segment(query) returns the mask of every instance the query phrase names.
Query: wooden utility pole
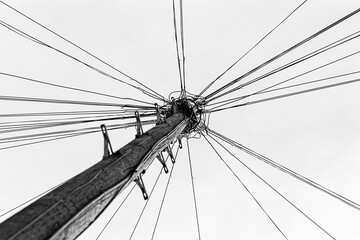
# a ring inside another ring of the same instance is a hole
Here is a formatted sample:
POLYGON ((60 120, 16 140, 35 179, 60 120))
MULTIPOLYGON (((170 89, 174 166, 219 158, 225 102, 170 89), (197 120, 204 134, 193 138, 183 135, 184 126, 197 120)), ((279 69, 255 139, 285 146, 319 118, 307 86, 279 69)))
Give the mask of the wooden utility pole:
MULTIPOLYGON (((74 177, 70 179, 65 183, 42 197, 27 207, 5 221, 0 226, 0 240, 21 240, 68 239, 74 239, 78 236, 98 217, 117 195, 121 192, 131 183, 135 181, 141 186, 141 175, 143 171, 164 149, 168 148, 170 143, 176 140, 181 132, 186 128, 189 122, 189 118, 183 112, 177 112, 143 134, 139 129, 136 138, 120 149, 110 155, 105 151, 104 157, 101 161, 74 177)), ((142 193, 146 198, 146 192, 142 193)), ((109 137, 105 137, 106 142, 109 137)))

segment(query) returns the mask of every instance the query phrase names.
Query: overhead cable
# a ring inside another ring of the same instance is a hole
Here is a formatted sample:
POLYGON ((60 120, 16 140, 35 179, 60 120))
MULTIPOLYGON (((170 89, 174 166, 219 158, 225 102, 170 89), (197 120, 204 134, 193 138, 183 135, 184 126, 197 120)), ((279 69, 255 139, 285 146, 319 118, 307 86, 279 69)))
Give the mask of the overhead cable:
POLYGON ((163 169, 162 168, 159 172, 159 173, 151 190, 149 194, 149 196, 147 200, 146 200, 141 212, 134 227, 132 232, 129 238, 129 240, 131 240, 137 228, 140 221, 151 198, 152 194, 154 190, 157 185, 158 181, 159 180, 163 169))
MULTIPOLYGON (((360 73, 360 71, 356 71, 352 72, 336 75, 330 77, 322 78, 310 81, 300 83, 286 86, 285 87, 273 88, 274 87, 291 80, 295 78, 293 77, 291 78, 283 81, 279 83, 273 85, 251 94, 242 96, 235 98, 222 101, 213 104, 209 104, 209 105, 213 105, 222 103, 226 103, 226 104, 218 106, 216 108, 244 99, 249 97, 278 91, 292 88, 307 85, 326 81, 331 80, 338 78, 352 75, 360 73)), ((303 74, 300 75, 304 75, 304 72, 303 74)), ((295 76, 298 77, 299 75, 295 76)))
POLYGON ((166 102, 165 98, 161 97, 158 96, 145 90, 140 87, 134 85, 124 81, 101 70, 69 54, 50 45, 28 34, 9 24, 1 20, 0 21, 0 25, 1 25, 7 28, 11 31, 29 40, 33 41, 33 42, 51 49, 82 64, 91 69, 105 76, 129 86, 138 90, 152 98, 162 101, 166 102))
MULTIPOLYGON (((120 116, 110 117, 104 118, 104 117, 92 119, 79 120, 75 121, 67 121, 53 122, 26 124, 10 125, 0 126, 0 134, 15 132, 31 130, 35 130, 54 127, 59 127, 90 123, 97 122, 125 120, 126 119, 133 119, 137 117, 130 115, 132 116, 120 116)), ((156 116, 156 114, 142 114, 141 117, 147 117, 156 116)))
POLYGON ((268 217, 271 222, 281 234, 285 239, 288 239, 284 233, 283 233, 279 227, 271 217, 266 211, 260 203, 244 183, 232 169, 225 161, 216 149, 203 133, 201 131, 201 133, 205 139, 211 147, 216 153, 221 160, 232 173, 237 179, 249 194, 267 217, 268 217))
POLYGON ((131 77, 122 71, 106 62, 88 51, 76 44, 69 40, 52 30, 37 21, 21 12, 8 4, 0 0, 0 4, 1 3, 16 12, 29 20, 39 26, 46 30, 65 41, 80 50, 104 64, 109 67, 121 74, 125 76, 130 80, 134 81, 143 87, 157 95, 161 98, 164 99, 161 95, 145 85, 139 81, 131 77))
POLYGON ((175 5, 175 0, 172 1, 173 21, 175 35, 175 39, 177 58, 179 75, 181 91, 181 95, 186 95, 185 71, 185 48, 184 37, 183 16, 183 4, 182 0, 179 1, 179 19, 180 21, 178 25, 177 22, 177 13, 175 5), (181 52, 181 58, 180 60, 180 56, 179 52, 181 52), (179 25, 180 31, 178 28, 179 25), (180 39, 179 37, 180 34, 180 39))
POLYGON ((178 67, 180 83, 181 93, 184 91, 182 71, 181 68, 181 62, 179 52, 179 45, 177 25, 176 15, 175 0, 172 1, 173 11, 173 21, 175 37, 176 50, 177 58, 178 67))
MULTIPOLYGON (((211 135, 207 135, 219 145, 233 157, 238 161, 252 173, 269 187, 287 202, 310 221, 331 238, 335 240, 335 238, 328 232, 316 222, 300 209, 293 203, 277 190, 264 179, 247 165, 234 154, 232 153, 222 144, 211 135)), ((227 143, 229 143, 225 141, 216 136, 219 139, 227 143)))
MULTIPOLYGON (((140 221, 147 206, 151 198, 151 196, 157 184, 162 172, 163 172, 163 168, 161 168, 156 179, 154 184, 150 192, 149 197, 144 205, 142 210, 140 214, 136 223, 135 227, 134 227, 130 237, 129 240, 131 240, 137 228, 140 221)), ((167 161, 170 156, 171 155, 167 155, 165 162, 167 162, 167 161)), ((175 144, 173 144, 171 148, 172 150, 175 144)))
POLYGON ((351 17, 360 12, 360 8, 359 8, 354 11, 350 13, 338 20, 317 32, 312 35, 301 41, 284 51, 270 59, 258 66, 239 77, 206 96, 205 95, 205 100, 207 100, 229 87, 255 72, 260 69, 290 52, 306 43, 320 35, 330 29, 341 23, 351 17))
POLYGON ((121 97, 116 96, 102 93, 88 90, 77 88, 67 86, 56 84, 51 83, 34 79, 12 74, 1 72, 0 71, 0 75, 2 75, 19 79, 23 80, 37 83, 41 84, 55 87, 60 88, 77 91, 102 96, 118 99, 122 100, 126 100, 135 101, 140 103, 153 105, 153 103, 143 101, 139 100, 133 98, 121 97))
POLYGON ((58 140, 75 137, 84 135, 94 133, 99 131, 88 131, 90 132, 85 132, 70 134, 66 134, 59 137, 56 137, 48 138, 44 140, 35 141, 21 144, 4 147, 2 147, 1 146, 0 151, 3 150, 11 149, 21 147, 37 144, 42 143, 49 142, 53 141, 58 140))
POLYGON ((0 95, 0 100, 7 101, 13 101, 34 102, 48 103, 65 104, 83 105, 94 106, 106 106, 115 107, 126 108, 147 109, 154 109, 154 107, 137 105, 125 104, 110 103, 102 102, 92 102, 84 101, 64 100, 56 99, 36 98, 28 97, 8 96, 0 95))
MULTIPOLYGON (((175 164, 175 160, 171 168, 164 192, 161 203, 158 213, 157 218, 155 222, 154 228, 152 234, 151 240, 153 240, 156 232, 160 217, 162 211, 166 196, 167 196, 168 186, 169 188, 170 181, 172 178, 172 176, 175 164)), ((177 158, 178 153, 180 146, 178 145, 175 155, 174 159, 176 160, 177 158)))
POLYGON ((0 122, 0 128, 8 128, 6 127, 13 128, 34 125, 38 124, 55 123, 66 122, 74 120, 81 120, 92 119, 105 118, 118 117, 133 116, 135 115, 128 112, 122 112, 120 113, 114 113, 94 115, 80 115, 75 117, 73 116, 69 117, 66 115, 68 117, 58 118, 51 118, 55 116, 55 115, 48 117, 44 119, 40 118, 36 118, 29 121, 27 117, 26 119, 28 120, 18 120, 18 119, 6 122, 0 122))
POLYGON ((130 194, 131 194, 133 190, 136 186, 136 184, 133 184, 133 186, 125 197, 116 210, 111 217, 107 222, 105 226, 104 226, 99 234, 96 238, 96 240, 98 240, 106 229, 115 216, 119 210, 123 205, 128 198, 130 194))
MULTIPOLYGON (((256 78, 244 83, 239 86, 229 90, 224 93, 223 93, 208 100, 207 103, 223 96, 243 88, 258 81, 270 76, 274 74, 282 71, 295 65, 305 61, 318 55, 328 51, 334 48, 346 43, 359 37, 360 37, 360 31, 358 31, 338 40, 323 47, 310 53, 303 56, 271 71, 256 78)), ((351 56, 354 55, 353 53, 351 56)))
POLYGON ((243 103, 227 107, 215 109, 206 110, 206 112, 210 112, 212 113, 221 111, 229 109, 241 107, 260 103, 274 100, 293 96, 321 90, 329 88, 337 87, 343 85, 355 83, 360 82, 360 78, 356 78, 358 79, 355 79, 338 83, 332 84, 327 85, 310 89, 294 92, 290 93, 262 99, 243 103))
POLYGON ((217 105, 219 106, 217 106, 212 108, 213 110, 223 106, 225 106, 238 101, 264 92, 275 87, 294 80, 298 78, 306 75, 313 72, 329 66, 354 56, 360 53, 360 51, 358 51, 337 59, 322 65, 309 70, 290 78, 277 83, 270 86, 266 87, 251 94, 228 99, 211 104, 208 104, 208 106, 217 105))
POLYGON ((107 110, 87 111, 66 111, 60 112, 62 111, 54 112, 35 112, 15 113, 4 113, 0 114, 0 118, 5 118, 24 117, 32 117, 36 116, 45 117, 57 116, 61 116, 76 115, 74 116, 80 115, 84 115, 103 114, 113 114, 124 113, 131 110, 125 110, 119 109, 121 110, 107 110))
POLYGON ((198 239, 201 240, 201 234, 199 220, 197 204, 196 196, 195 192, 194 179, 192 166, 191 159, 189 144, 188 137, 187 139, 187 148, 189 164, 190 172, 191 181, 192 185, 192 189, 193 199, 194 203, 195 211, 197 226, 198 235, 198 239))
POLYGON ((208 89, 219 79, 223 76, 238 63, 246 56, 255 48, 266 38, 273 32, 282 24, 292 15, 302 6, 308 1, 306 0, 305 0, 298 6, 288 15, 278 24, 270 31, 263 37, 253 46, 244 54, 229 67, 222 73, 206 86, 198 95, 198 96, 202 96, 205 92, 208 89))
MULTIPOLYGON (((0 144, 5 144, 24 141, 28 142, 23 144, 13 145, 5 147, 0 148, 0 150, 4 150, 9 149, 25 146, 41 143, 53 141, 68 138, 85 135, 88 134, 97 133, 102 130, 98 127, 88 127, 90 128, 75 129, 59 131, 42 133, 32 134, 19 136, 0 138, 0 144), (33 141, 29 143, 28 141, 33 141)), ((108 125, 107 128, 108 131, 127 128, 132 127, 136 125, 136 123, 127 123, 125 124, 118 124, 108 125)), ((143 121, 141 125, 155 124, 156 120, 150 121, 143 121)))
POLYGON ((240 144, 233 140, 208 128, 207 131, 211 134, 227 142, 235 147, 252 156, 273 167, 311 186, 315 188, 344 203, 349 206, 354 208, 360 211, 360 205, 357 203, 331 190, 300 174, 274 161, 248 148, 241 144, 240 144))
POLYGON ((181 37, 182 61, 182 67, 183 75, 182 73, 183 79, 184 95, 186 95, 186 82, 185 65, 185 46, 184 29, 183 12, 183 2, 184 1, 180 0, 180 29, 181 37))
POLYGON ((51 191, 59 187, 68 181, 70 180, 67 180, 63 182, 49 189, 48 189, 41 193, 35 196, 30 199, 27 200, 20 204, 5 212, 0 214, 0 217, 2 217, 8 214, 25 205, 31 202, 36 199, 37 199, 51 191))

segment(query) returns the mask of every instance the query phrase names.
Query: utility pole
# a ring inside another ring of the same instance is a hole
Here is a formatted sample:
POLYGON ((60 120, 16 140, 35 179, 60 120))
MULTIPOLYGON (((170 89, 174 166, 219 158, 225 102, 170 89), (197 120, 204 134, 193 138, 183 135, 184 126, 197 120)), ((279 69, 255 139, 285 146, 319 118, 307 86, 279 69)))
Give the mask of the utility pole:
MULTIPOLYGON (((136 138, 120 149, 111 154, 112 150, 105 127, 101 126, 105 141, 104 158, 93 166, 72 178, 59 187, 48 193, 30 205, 0 224, 0 240, 17 240, 74 239, 82 233, 98 217, 117 195, 123 191, 129 184, 135 181, 142 191, 144 198, 148 197, 141 177, 144 171, 152 162, 157 157, 166 149, 171 156, 170 144, 178 139, 180 134, 194 126, 197 110, 190 101, 183 99, 172 102, 167 111, 163 114, 163 118, 159 118, 156 126, 143 133, 139 117, 137 114, 137 131, 136 138)), ((162 162, 164 169, 167 166, 162 162)))

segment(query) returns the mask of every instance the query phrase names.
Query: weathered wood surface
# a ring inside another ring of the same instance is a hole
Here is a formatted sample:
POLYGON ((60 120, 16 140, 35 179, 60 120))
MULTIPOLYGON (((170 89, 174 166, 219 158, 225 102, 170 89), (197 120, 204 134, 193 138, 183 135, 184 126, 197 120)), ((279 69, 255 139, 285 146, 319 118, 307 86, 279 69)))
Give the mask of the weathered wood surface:
POLYGON ((119 193, 125 189, 138 175, 145 168, 151 163, 158 153, 174 141, 187 125, 187 120, 184 114, 179 112, 166 119, 163 123, 157 125, 139 137, 135 139, 111 155, 69 180, 61 186, 47 194, 16 214, 0 224, 0 240, 32 240, 55 239, 74 239, 84 231, 101 213, 116 196, 119 193))

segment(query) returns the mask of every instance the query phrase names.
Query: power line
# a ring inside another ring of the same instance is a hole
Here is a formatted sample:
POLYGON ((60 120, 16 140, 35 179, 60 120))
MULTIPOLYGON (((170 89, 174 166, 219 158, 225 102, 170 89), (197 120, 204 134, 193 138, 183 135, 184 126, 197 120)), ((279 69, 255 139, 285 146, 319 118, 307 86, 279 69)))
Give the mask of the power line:
POLYGON ((172 1, 173 22, 175 37, 176 50, 178 66, 179 76, 180 81, 181 95, 186 95, 186 91, 185 72, 185 48, 184 37, 183 16, 183 4, 182 0, 179 1, 179 19, 180 21, 179 26, 180 30, 178 30, 177 18, 177 14, 175 4, 175 0, 172 1), (180 60, 180 56, 179 52, 181 52, 181 56, 182 58, 180 60), (178 32, 180 35, 180 40, 178 34, 178 32))
POLYGON ((36 199, 44 195, 60 186, 67 182, 69 180, 67 180, 63 182, 43 192, 22 203, 11 209, 1 214, 0 213, 0 217, 2 217, 6 215, 23 206, 30 202, 31 202, 36 199))
POLYGON ((359 12, 360 12, 360 8, 359 8, 354 11, 350 13, 338 20, 317 32, 296 44, 284 51, 270 59, 258 66, 246 73, 225 85, 220 88, 217 90, 205 96, 205 100, 209 99, 210 98, 229 87, 238 82, 244 78, 255 72, 288 53, 304 44, 320 35, 330 29, 341 23, 347 19, 353 16, 359 12))
MULTIPOLYGON (((0 143, 5 143, 21 141, 29 140, 52 136, 66 134, 70 134, 79 132, 83 132, 96 130, 97 131, 101 131, 99 127, 97 126, 95 127, 90 127, 78 129, 65 130, 59 131, 41 133, 31 134, 18 136, 6 137, 0 138, 0 143)), ((115 129, 133 127, 131 126, 136 126, 137 122, 132 122, 128 123, 116 124, 109 125, 107 126, 108 130, 115 129)), ((156 123, 156 120, 150 120, 146 121, 142 121, 142 125, 147 125, 156 123)))
MULTIPOLYGON (((133 234, 134 234, 141 219, 146 208, 148 203, 150 200, 152 194, 157 184, 161 174, 163 170, 163 167, 160 171, 154 184, 149 195, 149 197, 146 202, 145 205, 144 205, 139 217, 133 230, 129 239, 129 240, 132 239, 133 234)), ((165 162, 168 160, 169 156, 170 155, 168 155, 165 160, 165 162)), ((171 148, 171 150, 174 146, 174 145, 171 148)))
MULTIPOLYGON (((360 73, 360 71, 356 71, 354 72, 353 72, 337 75, 330 77, 323 78, 306 82, 301 83, 297 84, 289 85, 289 86, 272 89, 266 88, 270 90, 266 90, 256 93, 257 94, 263 94, 276 91, 292 88, 300 86, 302 86, 315 83, 321 82, 338 78, 351 75, 360 73)), ((279 85, 278 83, 276 86, 279 85)), ((272 85, 271 87, 273 87, 272 85)))
POLYGON ((263 37, 253 46, 244 54, 229 67, 214 80, 207 85, 198 95, 199 96, 200 96, 208 89, 219 79, 224 75, 238 63, 246 56, 255 48, 266 38, 273 32, 283 23, 292 15, 301 7, 308 1, 306 0, 305 0, 298 6, 278 24, 270 31, 263 37))
POLYGON ((88 51, 82 48, 78 45, 69 40, 52 30, 37 21, 21 12, 8 4, 0 0, 0 4, 1 3, 16 12, 29 20, 39 26, 53 34, 80 50, 84 52, 97 60, 109 67, 125 76, 131 80, 134 81, 143 87, 147 89, 160 97, 164 99, 164 97, 160 95, 160 94, 149 88, 145 85, 143 84, 139 81, 131 77, 122 71, 106 62, 88 51))
MULTIPOLYGON (((112 121, 116 120, 133 119, 136 117, 134 116, 115 116, 117 117, 103 118, 105 117, 100 118, 74 121, 61 121, 46 123, 21 124, 13 125, 0 126, 0 133, 6 133, 23 131, 30 130, 39 130, 37 129, 56 127, 74 125, 79 124, 83 124, 97 122, 112 121)), ((156 116, 156 114, 152 114, 148 115, 142 114, 142 117, 147 117, 156 116)))
MULTIPOLYGON (((163 206, 167 193, 171 178, 172 178, 172 176, 175 164, 175 160, 170 171, 169 175, 165 189, 162 199, 161 203, 157 217, 152 234, 151 240, 153 240, 155 235, 155 234, 158 224, 163 207, 163 206)), ((174 159, 176 160, 178 153, 180 147, 178 146, 174 159)))
POLYGON ((102 93, 88 90, 77 88, 62 85, 50 83, 47 82, 21 76, 7 73, 1 72, 0 71, 0 75, 2 75, 19 79, 23 80, 37 83, 41 84, 55 87, 60 88, 77 91, 102 96, 118 99, 123 100, 128 100, 135 101, 141 103, 148 104, 152 105, 153 103, 143 101, 131 98, 129 98, 125 97, 125 98, 107 94, 102 93))
MULTIPOLYGON (((222 103, 227 103, 213 108, 215 109, 219 107, 224 106, 228 104, 230 104, 239 100, 245 99, 245 98, 253 96, 267 93, 274 92, 291 88, 307 85, 326 81, 331 80, 338 78, 352 75, 360 73, 360 71, 356 71, 337 75, 329 77, 323 78, 318 79, 306 82, 295 84, 284 87, 282 87, 271 89, 272 88, 281 84, 282 84, 311 72, 315 70, 320 69, 318 68, 311 70, 301 74, 278 83, 271 86, 263 89, 252 94, 246 95, 239 97, 222 101, 216 103, 210 104, 208 105, 214 105, 222 103)), ((321 66, 322 67, 325 65, 321 66)))
POLYGON ((205 139, 209 144, 213 150, 214 150, 221 160, 227 167, 237 179, 242 185, 249 194, 260 208, 269 219, 272 223, 282 235, 285 239, 288 239, 275 222, 271 217, 266 211, 260 203, 256 198, 246 186, 243 182, 238 176, 232 169, 225 161, 219 153, 207 138, 203 133, 201 133, 205 139))
POLYGON ((147 109, 154 109, 154 107, 137 105, 125 104, 110 103, 100 102, 77 101, 73 100, 64 100, 56 99, 36 98, 28 97, 8 96, 0 95, 0 100, 9 101, 15 101, 36 102, 46 103, 67 104, 83 105, 96 106, 107 106, 125 108, 147 109))
POLYGON ((103 233, 106 229, 117 213, 122 206, 128 198, 129 196, 132 192, 136 186, 136 185, 135 183, 124 199, 113 214, 106 224, 101 231, 97 237, 96 240, 98 240, 103 233))
POLYGON ((75 115, 75 116, 79 115, 83 115, 102 114, 112 114, 125 113, 131 110, 99 110, 97 111, 74 111, 54 112, 37 112, 17 113, 12 113, 0 114, 0 118, 5 118, 24 117, 31 117, 38 116, 42 117, 61 116, 75 115))
POLYGON ((176 50, 177 58, 178 67, 180 83, 181 91, 182 92, 184 91, 183 80, 181 66, 181 62, 179 54, 179 44, 177 32, 178 32, 177 28, 176 11, 175 4, 175 0, 172 1, 173 7, 173 21, 175 37, 176 50))
POLYGON ((32 142, 28 143, 21 144, 9 146, 8 147, 4 147, 0 148, 0 151, 10 149, 26 146, 42 143, 58 140, 74 137, 83 135, 93 133, 98 132, 100 131, 90 131, 92 132, 87 132, 72 134, 65 135, 60 137, 54 137, 49 139, 37 141, 32 142))
POLYGON ((149 199, 147 199, 144 206, 136 223, 134 227, 130 237, 129 239, 132 239, 132 237, 136 230, 141 219, 149 201, 154 189, 155 189, 156 186, 161 175, 162 169, 161 169, 155 182, 154 186, 153 186, 149 195, 149 199))
POLYGON ((321 90, 329 88, 336 87, 343 85, 355 83, 360 81, 360 77, 356 79, 347 81, 323 86, 305 90, 290 93, 276 96, 262 99, 248 102, 231 106, 222 108, 214 109, 207 110, 207 112, 211 112, 211 113, 225 110, 240 107, 246 106, 274 100, 293 96, 321 90))
MULTIPOLYGON (((92 127, 88 128, 84 128, 80 129, 68 130, 35 134, 20 136, 4 138, 0 139, 0 144, 4 144, 9 143, 25 141, 33 141, 32 142, 4 147, 0 148, 0 151, 3 150, 15 148, 25 146, 53 141, 68 138, 85 135, 86 134, 96 133, 102 130, 98 127, 92 127), (34 141, 33 140, 38 140, 40 139, 44 139, 46 140, 34 141)), ((108 125, 107 128, 108 131, 126 128, 131 127, 136 125, 136 123, 127 123, 125 124, 120 124, 108 125)), ((143 121, 141 125, 155 124, 156 120, 150 121, 143 121)))
POLYGON ((212 104, 208 104, 208 106, 215 105, 219 105, 211 109, 216 109, 218 108, 244 99, 264 92, 267 90, 272 88, 283 84, 303 76, 329 66, 333 64, 337 63, 346 59, 354 56, 360 53, 360 51, 356 52, 352 53, 343 57, 339 58, 335 60, 309 70, 290 78, 277 83, 272 85, 268 87, 266 87, 249 95, 237 97, 217 102, 217 103, 212 104), (220 105, 217 104, 222 104, 220 105))
POLYGON ((161 175, 163 169, 161 169, 150 192, 149 197, 146 201, 136 223, 131 234, 129 238, 129 240, 132 239, 133 236, 136 230, 141 219, 146 208, 148 203, 149 203, 151 196, 156 186, 161 175))
POLYGON ((182 57, 182 63, 183 77, 183 81, 184 93, 186 96, 186 83, 185 66, 185 51, 184 34, 183 17, 183 2, 184 1, 180 0, 180 25, 181 39, 182 57))
MULTIPOLYGON (((338 40, 323 47, 319 49, 314 51, 286 64, 256 78, 244 83, 239 86, 229 90, 226 92, 212 98, 207 101, 208 102, 212 101, 223 96, 238 90, 265 78, 275 74, 293 66, 330 50, 357 38, 360 37, 360 31, 358 31, 338 40)), ((349 56, 353 56, 359 52, 355 52, 355 53, 349 55, 345 57, 341 58, 337 61, 343 60, 349 56)), ((321 68, 316 68, 313 71, 320 69, 321 68)), ((276 86, 280 84, 282 84, 281 83, 274 85, 276 86)), ((328 64, 324 66, 327 66, 331 64, 328 64)))
POLYGON ((198 239, 201 240, 200 228, 198 212, 196 196, 195 191, 194 181, 193 172, 191 161, 191 157, 190 153, 188 137, 187 140, 187 148, 190 171, 190 174, 192 186, 193 201, 194 201, 195 212, 197 225, 198 235, 198 239))
POLYGON ((242 145, 231 139, 208 128, 208 132, 221 139, 227 142, 235 147, 252 156, 277 169, 313 187, 325 193, 334 198, 339 200, 349 206, 354 208, 358 210, 360 210, 360 205, 354 201, 350 200, 339 194, 317 183, 282 165, 256 152, 242 145))
POLYGON ((116 113, 118 114, 113 113, 115 114, 111 114, 105 115, 106 114, 100 115, 77 115, 70 117, 57 118, 53 119, 52 117, 56 117, 54 116, 50 116, 50 118, 42 119, 37 118, 30 120, 16 120, 5 122, 0 122, 0 128, 14 128, 28 126, 39 124, 53 123, 66 122, 74 120, 80 120, 93 119, 104 118, 119 117, 130 116, 134 116, 134 114, 126 113, 116 113))
POLYGON ((159 97, 141 88, 129 83, 122 80, 103 71, 98 68, 94 67, 87 63, 71 55, 52 46, 28 34, 9 24, 1 20, 0 19, 0 24, 16 34, 29 40, 33 41, 33 42, 51 49, 82 64, 91 69, 103 75, 112 79, 120 82, 138 90, 152 98, 162 101, 166 102, 166 101, 163 97, 159 97))
MULTIPOLYGON (((225 150, 232 156, 236 159, 245 167, 252 173, 268 186, 293 207, 310 221, 326 234, 330 237, 335 240, 335 238, 323 228, 316 222, 300 209, 293 203, 277 190, 259 175, 247 165, 237 157, 236 156, 236 155, 232 153, 222 144, 209 134, 208 136, 212 139, 225 150)), ((222 139, 218 138, 221 140, 229 144, 229 143, 222 139)))

